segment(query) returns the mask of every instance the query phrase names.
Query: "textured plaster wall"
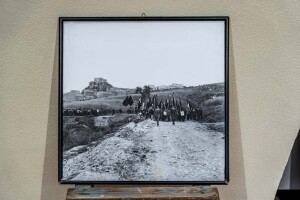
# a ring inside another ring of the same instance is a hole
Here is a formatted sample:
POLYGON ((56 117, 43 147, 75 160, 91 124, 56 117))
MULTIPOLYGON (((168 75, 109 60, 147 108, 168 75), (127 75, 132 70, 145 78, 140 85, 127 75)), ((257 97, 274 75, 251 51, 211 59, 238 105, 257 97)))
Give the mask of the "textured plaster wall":
POLYGON ((0 199, 7 200, 64 199, 68 185, 58 185, 57 180, 57 66, 58 16, 140 16, 143 11, 149 16, 189 16, 229 15, 231 20, 230 29, 230 172, 231 180, 228 186, 219 186, 221 200, 273 200, 277 188, 300 124, 300 4, 299 0, 280 1, 238 0, 232 1, 147 1, 141 0, 127 1, 59 1, 55 0, 39 1, 28 1, 0 0, 0 151, 0 199))

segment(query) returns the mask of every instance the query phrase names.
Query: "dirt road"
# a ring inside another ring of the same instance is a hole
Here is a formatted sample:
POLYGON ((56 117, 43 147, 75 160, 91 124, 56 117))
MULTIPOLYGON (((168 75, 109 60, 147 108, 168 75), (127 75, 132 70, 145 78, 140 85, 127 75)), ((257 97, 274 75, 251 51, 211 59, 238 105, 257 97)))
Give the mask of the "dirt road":
POLYGON ((87 180, 120 181, 124 180, 143 181, 220 181, 224 180, 224 168, 225 164, 224 153, 224 133, 209 130, 206 125, 191 121, 181 122, 176 122, 176 126, 169 122, 161 122, 157 127, 155 122, 148 119, 137 124, 132 122, 122 128, 121 130, 110 137, 87 148, 86 152, 76 155, 76 148, 70 150, 64 153, 64 165, 63 172, 65 180, 87 180))

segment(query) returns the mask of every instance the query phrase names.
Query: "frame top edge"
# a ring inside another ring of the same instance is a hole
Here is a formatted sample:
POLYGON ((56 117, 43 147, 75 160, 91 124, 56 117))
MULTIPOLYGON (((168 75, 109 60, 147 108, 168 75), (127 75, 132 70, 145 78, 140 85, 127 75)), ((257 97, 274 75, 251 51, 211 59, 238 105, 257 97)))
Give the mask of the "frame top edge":
POLYGON ((174 21, 223 21, 229 21, 229 16, 158 16, 134 17, 132 16, 128 17, 126 16, 122 17, 118 16, 114 17, 75 17, 61 16, 60 18, 59 16, 59 21, 63 22, 64 21, 174 21))

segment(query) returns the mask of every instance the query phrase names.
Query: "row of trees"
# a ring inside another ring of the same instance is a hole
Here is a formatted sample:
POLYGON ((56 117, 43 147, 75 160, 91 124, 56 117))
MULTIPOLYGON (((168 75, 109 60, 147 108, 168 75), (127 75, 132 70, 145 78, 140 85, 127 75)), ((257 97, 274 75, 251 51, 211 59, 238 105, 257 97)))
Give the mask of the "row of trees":
POLYGON ((145 100, 145 99, 149 98, 151 93, 152 89, 151 87, 146 85, 147 86, 142 87, 144 88, 138 87, 136 87, 135 94, 141 94, 141 99, 143 103, 145 100))
POLYGON ((122 104, 125 106, 129 106, 128 105, 132 106, 134 102, 131 96, 132 95, 128 96, 124 99, 124 100, 122 104))
MULTIPOLYGON (((143 102, 148 98, 150 98, 150 93, 151 95, 152 88, 151 88, 148 86, 144 86, 143 88, 139 87, 136 87, 135 94, 141 94, 141 101, 143 102)), ((122 104, 125 106, 132 106, 134 102, 131 96, 130 94, 130 96, 126 96, 126 97, 123 102, 122 104)))

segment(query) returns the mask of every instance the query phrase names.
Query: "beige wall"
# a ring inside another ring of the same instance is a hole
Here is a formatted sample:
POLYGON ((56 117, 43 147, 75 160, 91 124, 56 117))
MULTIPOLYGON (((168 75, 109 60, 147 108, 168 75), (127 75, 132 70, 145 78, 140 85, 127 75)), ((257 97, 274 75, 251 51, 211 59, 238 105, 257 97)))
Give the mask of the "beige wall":
POLYGON ((228 186, 219 186, 222 200, 273 200, 279 182, 295 137, 300 126, 300 2, 296 0, 260 1, 256 0, 246 1, 146 1, 142 0, 128 1, 60 1, 56 0, 40 1, 26 1, 0 0, 0 7, 0 93, 0 199, 7 200, 63 199, 68 185, 59 185, 57 181, 57 49, 58 32, 57 25, 59 16, 140 16, 143 11, 149 16, 195 16, 230 15, 230 174, 231 180, 228 186))

